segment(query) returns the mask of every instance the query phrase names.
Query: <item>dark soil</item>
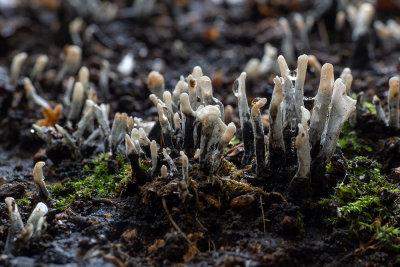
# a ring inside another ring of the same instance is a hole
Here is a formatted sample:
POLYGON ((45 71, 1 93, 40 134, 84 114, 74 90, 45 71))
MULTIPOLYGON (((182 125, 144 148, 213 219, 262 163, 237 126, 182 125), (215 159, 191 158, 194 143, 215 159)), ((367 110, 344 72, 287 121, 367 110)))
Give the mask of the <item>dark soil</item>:
MULTIPOLYGON (((267 173, 262 181, 253 177, 251 169, 246 169, 241 177, 251 185, 262 189, 245 191, 229 188, 232 170, 212 176, 205 175, 191 158, 192 198, 183 203, 174 192, 178 190, 158 177, 139 188, 130 184, 114 198, 78 198, 66 209, 56 209, 55 199, 48 200, 47 229, 39 240, 32 240, 13 254, 3 253, 10 223, 4 199, 9 196, 19 199, 28 198, 32 203, 18 205, 24 222, 40 199, 32 180, 32 171, 35 161, 46 160, 44 172, 49 187, 74 179, 84 179, 83 167, 102 152, 102 147, 82 147, 84 159, 72 160, 64 146, 45 151, 45 143, 31 131, 32 124, 42 118, 41 109, 30 109, 25 98, 15 101, 16 95, 24 90, 22 78, 15 90, 10 89, 9 68, 13 55, 24 50, 29 56, 22 69, 21 77, 28 76, 38 54, 46 54, 50 59, 42 79, 34 84, 39 94, 54 103, 59 103, 63 90, 52 83, 62 63, 60 55, 65 45, 72 43, 67 24, 78 15, 77 10, 69 9, 63 4, 56 9, 41 6, 5 8, 0 1, 0 266, 7 266, 131 266, 165 266, 177 264, 188 266, 385 266, 396 264, 396 254, 383 248, 368 246, 368 240, 360 239, 351 233, 345 225, 329 225, 323 219, 331 214, 319 204, 320 198, 333 194, 333 187, 346 177, 346 158, 338 147, 333 160, 343 168, 336 174, 312 173, 324 181, 317 193, 302 192, 308 186, 302 183, 292 185, 294 192, 288 193, 288 186, 296 170, 295 161, 289 163, 286 170, 267 173)), ((95 24, 98 32, 93 40, 83 44, 83 65, 89 68, 91 82, 98 86, 101 60, 106 58, 111 64, 110 93, 98 94, 100 103, 111 103, 111 119, 117 111, 151 121, 157 119, 157 111, 148 99, 149 92, 146 83, 148 73, 156 67, 164 76, 166 89, 172 91, 181 75, 187 76, 197 64, 201 66, 204 73, 212 79, 215 96, 226 105, 231 104, 235 109, 235 122, 239 129, 236 99, 232 93, 232 85, 250 58, 263 56, 264 44, 268 42, 280 50, 282 34, 278 21, 280 16, 290 17, 293 12, 316 14, 318 22, 325 21, 330 44, 324 44, 317 27, 313 27, 309 35, 310 48, 306 49, 295 31, 294 36, 296 54, 313 54, 323 63, 333 63, 336 78, 345 67, 351 67, 354 79, 352 89, 354 93, 365 92, 363 101, 371 101, 374 94, 386 99, 389 78, 398 73, 400 51, 395 43, 382 43, 373 35, 367 42, 375 47, 370 55, 351 40, 351 31, 334 32, 331 21, 332 9, 323 10, 311 1, 284 1, 280 4, 257 4, 253 1, 229 1, 221 5, 207 1, 158 1, 148 16, 141 17, 125 10, 110 22, 99 22, 89 15, 83 17, 86 25, 95 24), (125 53, 134 53, 135 66, 131 74, 125 76, 116 70, 125 53)), ((400 166, 400 131, 379 124, 374 116, 367 112, 360 117, 356 127, 359 138, 373 148, 372 156, 383 165, 382 171, 397 184, 400 177, 393 169, 400 166)), ((270 102, 275 72, 247 83, 247 98, 266 97, 270 102)), ((316 94, 319 82, 312 70, 308 70, 304 94, 310 98, 316 94)), ((229 148, 226 159, 239 166, 243 148, 240 144, 229 148)), ((377 17, 386 20, 399 14, 377 10, 377 17)), ((121 7, 129 7, 132 1, 113 1, 121 7)), ((387 196, 387 202, 396 202, 399 196, 387 196)), ((66 124, 66 111, 59 124, 66 124)))

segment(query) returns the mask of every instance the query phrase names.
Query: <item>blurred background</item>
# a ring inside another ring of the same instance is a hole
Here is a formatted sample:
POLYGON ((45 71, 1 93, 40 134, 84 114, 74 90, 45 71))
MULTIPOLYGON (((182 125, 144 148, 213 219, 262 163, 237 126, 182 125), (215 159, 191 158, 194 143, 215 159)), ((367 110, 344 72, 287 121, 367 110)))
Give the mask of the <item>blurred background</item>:
POLYGON ((315 95, 319 80, 318 64, 333 63, 337 75, 346 67, 352 68, 354 93, 368 90, 383 97, 388 78, 399 70, 400 25, 398 18, 400 1, 390 0, 365 1, 337 0, 256 0, 212 0, 208 1, 172 0, 159 1, 153 0, 118 0, 114 1, 96 0, 0 0, 0 88, 6 89, 6 74, 14 55, 25 51, 29 56, 23 66, 26 71, 30 70, 38 55, 44 54, 50 57, 43 78, 36 86, 38 91, 44 93, 52 91, 52 83, 62 62, 66 45, 73 44, 82 47, 82 65, 89 67, 91 81, 97 86, 103 60, 110 62, 110 96, 98 94, 100 99, 111 104, 112 109, 143 117, 157 114, 148 99, 149 92, 146 85, 147 75, 153 69, 163 74, 167 90, 173 90, 181 75, 186 77, 197 64, 202 67, 204 74, 212 78, 215 93, 226 104, 237 105, 231 89, 233 82, 243 70, 248 73, 248 95, 250 99, 256 96, 270 97, 272 90, 272 79, 278 72, 275 61, 278 55, 283 54, 293 70, 298 55, 306 54, 315 56, 315 62, 309 65, 305 93, 309 96, 315 95))

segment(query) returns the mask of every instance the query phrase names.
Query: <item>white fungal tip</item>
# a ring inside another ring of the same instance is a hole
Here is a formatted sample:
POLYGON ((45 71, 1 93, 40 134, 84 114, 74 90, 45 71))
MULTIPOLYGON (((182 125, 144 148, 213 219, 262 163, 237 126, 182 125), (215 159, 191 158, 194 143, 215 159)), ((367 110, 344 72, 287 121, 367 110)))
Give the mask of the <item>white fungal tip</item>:
POLYGON ((256 100, 252 102, 251 115, 253 116, 257 116, 261 108, 267 103, 267 99, 266 98, 262 98, 260 99, 254 99, 256 100))
POLYGON ((287 78, 289 75, 289 69, 287 63, 285 59, 281 54, 280 56, 278 56, 277 60, 278 64, 281 74, 281 75, 283 78, 287 78))
POLYGON ((203 72, 201 67, 200 66, 196 66, 193 68, 192 75, 194 79, 198 79, 203 76, 203 72))
POLYGON ((399 77, 397 76, 393 76, 395 77, 390 78, 389 83, 389 97, 395 97, 395 94, 399 95, 399 77))
POLYGON ((45 55, 41 55, 36 59, 35 66, 41 67, 39 68, 43 69, 45 65, 46 65, 48 61, 48 57, 45 55))
POLYGON ((251 58, 247 63, 245 67, 244 72, 246 72, 249 78, 249 79, 253 80, 257 78, 258 74, 258 72, 260 64, 260 60, 257 58, 251 58))
POLYGON ((181 112, 185 114, 186 115, 193 115, 193 110, 190 105, 189 95, 186 93, 182 93, 180 96, 180 108, 181 112))
POLYGON ((174 115, 173 119, 174 121, 174 127, 176 130, 180 130, 181 128, 181 120, 179 115, 177 111, 174 115))
POLYGON ((322 93, 327 93, 331 94, 334 82, 334 72, 333 65, 329 63, 325 63, 322 67, 321 70, 321 74, 319 90, 322 93))
POLYGON ((183 80, 179 80, 175 87, 175 88, 173 92, 173 96, 175 97, 179 97, 180 93, 181 95, 182 90, 186 89, 188 86, 188 84, 183 80))
POLYGON ((147 83, 148 87, 152 88, 156 88, 161 87, 164 85, 164 77, 157 71, 151 71, 148 76, 148 78, 147 83))
POLYGON ((172 111, 172 102, 171 93, 169 91, 165 91, 163 94, 163 98, 164 102, 169 110, 172 111))
POLYGON ((80 47, 75 45, 68 45, 66 49, 65 63, 72 65, 72 66, 77 68, 81 63, 81 57, 82 51, 80 47))
POLYGON ((135 145, 134 147, 133 141, 128 134, 125 134, 125 140, 126 154, 127 156, 132 154, 132 153, 136 152, 135 145))
POLYGON ((212 97, 213 93, 212 88, 212 84, 211 79, 207 76, 202 76, 199 80, 199 86, 200 86, 203 97, 212 97))
POLYGON ((29 97, 30 97, 36 93, 35 90, 35 89, 32 84, 30 79, 26 77, 25 79, 24 77, 24 84, 25 92, 28 98, 29 97))
POLYGON ((165 114, 164 111, 163 106, 159 103, 157 104, 157 108, 160 124, 161 122, 161 125, 168 123, 168 119, 165 114))
POLYGON ((72 98, 73 102, 82 102, 84 98, 84 90, 83 86, 81 82, 79 82, 75 83, 75 84, 72 98))
POLYGON ((69 26, 69 30, 71 34, 75 34, 81 31, 83 26, 84 21, 80 17, 76 17, 75 19, 70 22, 69 26))
POLYGON ((198 150, 197 148, 193 157, 195 159, 199 159, 201 150, 198 148, 198 150))
POLYGON ((155 140, 152 140, 151 145, 150 143, 150 147, 151 157, 153 158, 157 158, 158 153, 157 144, 155 140))
POLYGON ((375 104, 379 104, 381 101, 379 97, 375 95, 373 97, 373 103, 375 104))
POLYGON ((180 154, 182 158, 182 165, 184 166, 188 166, 188 158, 184 152, 182 151, 180 151, 180 154))
POLYGON ((78 75, 79 77, 79 81, 84 84, 88 84, 89 82, 89 71, 87 67, 83 66, 82 66, 79 71, 78 75))
POLYGON ((165 179, 168 177, 168 170, 166 166, 164 165, 162 165, 161 170, 161 176, 164 180, 165 179))
POLYGON ((236 127, 234 123, 232 122, 228 124, 221 138, 221 142, 224 144, 228 144, 235 134, 236 132, 236 127))

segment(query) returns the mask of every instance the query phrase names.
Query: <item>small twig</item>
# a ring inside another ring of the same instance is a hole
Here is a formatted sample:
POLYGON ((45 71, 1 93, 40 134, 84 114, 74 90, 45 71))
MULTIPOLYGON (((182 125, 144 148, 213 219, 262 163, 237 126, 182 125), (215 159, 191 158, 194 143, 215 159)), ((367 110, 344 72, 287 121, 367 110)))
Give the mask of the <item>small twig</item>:
POLYGON ((264 215, 263 204, 262 199, 262 195, 260 195, 260 204, 262 216, 263 226, 264 234, 266 231, 266 224, 265 220, 266 222, 264 215))
POLYGON ((209 252, 211 252, 211 244, 213 247, 214 253, 216 251, 215 242, 214 244, 213 240, 209 239, 208 241, 209 245, 209 252))
POLYGON ((119 208, 121 207, 118 203, 110 199, 104 198, 100 198, 98 199, 93 199, 92 202, 94 204, 106 204, 118 207, 119 208))
POLYGON ((128 266, 127 264, 122 262, 121 260, 114 256, 109 254, 106 255, 105 256, 104 254, 103 259, 106 261, 114 264, 118 266, 119 267, 124 267, 128 266))
POLYGON ((208 230, 200 221, 197 215, 197 211, 195 217, 195 218, 200 227, 201 228, 203 229, 201 230, 208 232, 208 230))
POLYGON ((170 221, 173 226, 183 238, 187 241, 190 246, 194 246, 194 247, 198 253, 199 251, 195 245, 193 245, 189 238, 186 235, 180 228, 176 223, 170 214, 168 208, 166 204, 165 198, 163 196, 162 200, 162 204, 165 211, 170 221))

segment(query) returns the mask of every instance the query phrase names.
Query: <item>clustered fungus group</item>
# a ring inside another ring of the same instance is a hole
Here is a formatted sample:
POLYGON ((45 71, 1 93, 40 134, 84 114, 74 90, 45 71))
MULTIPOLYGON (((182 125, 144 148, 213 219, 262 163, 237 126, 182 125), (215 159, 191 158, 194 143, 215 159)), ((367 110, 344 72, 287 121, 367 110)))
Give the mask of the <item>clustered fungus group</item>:
POLYGON ((275 85, 269 111, 268 160, 265 160, 265 145, 262 128, 259 122, 259 108, 267 103, 265 98, 254 101, 252 105, 251 116, 247 104, 245 93, 244 72, 237 81, 238 90, 234 87, 234 92, 237 93, 243 140, 245 148, 245 153, 242 163, 249 163, 255 152, 256 158, 256 172, 258 176, 265 176, 265 165, 272 169, 278 169, 283 167, 293 158, 293 154, 296 150, 298 165, 294 178, 310 178, 310 169, 313 164, 321 164, 325 166, 330 160, 335 150, 340 133, 344 123, 355 109, 356 102, 347 95, 345 82, 340 78, 334 81, 333 65, 326 63, 321 69, 320 83, 311 112, 304 107, 303 98, 303 91, 308 60, 307 55, 303 55, 298 58, 296 75, 293 77, 283 56, 278 56, 278 64, 282 76, 274 79, 275 85))
POLYGON ((5 200, 6 206, 7 204, 10 220, 10 227, 5 246, 5 252, 11 252, 27 243, 31 239, 36 238, 34 239, 40 238, 42 234, 46 229, 47 226, 45 216, 48 211, 46 204, 39 202, 34 209, 29 217, 25 226, 20 215, 17 204, 14 198, 8 196, 5 200))
MULTIPOLYGON (((38 95, 31 81, 41 76, 48 59, 44 56, 38 57, 30 78, 24 78, 25 95, 30 105, 41 107, 58 119, 39 121, 32 126, 33 130, 46 144, 48 151, 60 146, 67 149, 72 159, 82 159, 82 146, 91 144, 102 148, 103 152, 113 156, 123 151, 131 164, 133 183, 140 187, 158 177, 165 181, 174 179, 177 184, 179 196, 184 201, 191 196, 192 168, 196 165, 206 175, 216 175, 223 164, 226 149, 236 134, 242 140, 244 149, 240 167, 254 172, 263 185, 267 185, 275 174, 290 176, 292 183, 303 182, 309 183, 313 180, 312 165, 318 170, 324 170, 336 150, 338 139, 345 121, 356 113, 356 101, 349 96, 353 76, 347 67, 335 81, 333 65, 327 63, 322 66, 312 56, 302 55, 298 57, 296 70, 291 72, 284 57, 280 55, 276 61, 281 74, 273 79, 274 87, 268 110, 269 118, 268 135, 264 133, 265 127, 262 117, 262 108, 267 105, 267 98, 255 98, 250 106, 246 94, 246 72, 241 73, 233 85, 233 92, 237 99, 240 123, 240 132, 232 121, 233 109, 214 97, 211 79, 197 65, 186 79, 181 77, 172 93, 166 90, 163 75, 153 70, 148 76, 149 98, 157 109, 158 120, 148 125, 138 118, 129 116, 125 113, 116 113, 113 122, 109 121, 110 105, 98 103, 97 94, 89 79, 89 70, 81 66, 81 53, 79 47, 71 46, 66 51, 64 63, 56 78, 55 85, 66 84, 65 94, 61 97, 67 114, 64 126, 58 124, 63 111, 62 105, 57 105, 53 110, 47 100, 38 95), (311 111, 304 106, 304 87, 308 63, 320 77, 318 92, 314 98, 311 111), (148 171, 142 168, 143 159, 152 163, 148 171), (294 172, 284 166, 296 166, 294 172), (78 78, 69 77, 78 73, 78 78), (180 173, 177 165, 181 167, 180 173)), ((7 197, 6 202, 9 208, 12 225, 6 247, 11 251, 18 240, 27 240, 33 236, 39 237, 44 228, 47 207, 40 202, 24 227, 14 200, 7 197)), ((378 98, 374 97, 378 119, 393 127, 399 128, 399 78, 394 76, 389 83, 389 116, 385 114, 378 98)), ((245 67, 256 72, 256 76, 272 70, 275 66, 272 58, 276 53, 276 49, 266 45, 266 54, 256 67, 245 67)), ((44 162, 37 162, 34 168, 33 176, 41 198, 46 200, 51 197, 44 183, 43 170, 44 162)), ((17 84, 21 65, 28 55, 21 53, 14 58, 11 69, 11 84, 17 84)), ((100 90, 108 91, 108 79, 100 77, 100 90)), ((106 77, 109 64, 105 61, 102 71, 106 77)))

